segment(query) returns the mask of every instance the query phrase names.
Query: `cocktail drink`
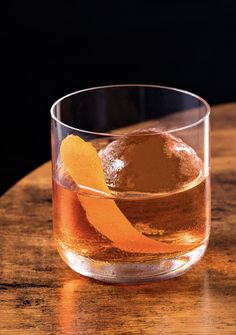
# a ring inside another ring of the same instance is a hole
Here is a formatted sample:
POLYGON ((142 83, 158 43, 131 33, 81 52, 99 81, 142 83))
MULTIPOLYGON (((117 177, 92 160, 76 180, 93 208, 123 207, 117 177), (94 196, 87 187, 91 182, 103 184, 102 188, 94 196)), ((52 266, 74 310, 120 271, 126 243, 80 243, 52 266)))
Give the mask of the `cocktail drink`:
POLYGON ((68 265, 77 272, 90 277, 109 282, 137 282, 164 279, 182 274, 200 259, 206 250, 210 231, 209 131, 209 107, 205 101, 198 97, 178 90, 154 86, 128 85, 122 85, 84 90, 63 98, 54 104, 52 108, 53 197, 54 232, 59 253, 68 265))

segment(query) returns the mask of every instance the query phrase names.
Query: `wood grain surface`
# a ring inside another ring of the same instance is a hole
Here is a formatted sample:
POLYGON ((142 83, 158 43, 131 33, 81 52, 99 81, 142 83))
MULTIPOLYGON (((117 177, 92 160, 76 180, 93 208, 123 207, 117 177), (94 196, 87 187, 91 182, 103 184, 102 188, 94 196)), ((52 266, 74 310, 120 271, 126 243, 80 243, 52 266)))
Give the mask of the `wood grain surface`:
POLYGON ((11 188, 0 200, 0 247, 1 251, 0 296, 0 334, 92 334, 225 334, 236 335, 236 104, 227 104, 214 107, 212 113, 212 233, 207 253, 201 262, 181 277, 156 283, 137 285, 110 285, 87 279, 75 273, 65 265, 55 249, 52 233, 50 163, 47 163, 24 178, 11 188))

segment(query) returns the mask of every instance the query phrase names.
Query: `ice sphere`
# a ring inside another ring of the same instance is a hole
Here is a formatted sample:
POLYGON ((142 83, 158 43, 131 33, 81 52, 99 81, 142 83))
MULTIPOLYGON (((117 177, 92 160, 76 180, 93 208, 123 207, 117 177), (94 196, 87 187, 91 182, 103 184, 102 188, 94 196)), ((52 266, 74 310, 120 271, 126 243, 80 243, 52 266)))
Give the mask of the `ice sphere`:
POLYGON ((167 133, 157 133, 150 130, 144 130, 146 131, 136 132, 115 140, 99 151, 99 155, 101 159, 107 184, 112 188, 119 191, 152 192, 167 192, 174 191, 195 180, 201 174, 201 161, 194 150, 180 139, 173 136, 167 133))

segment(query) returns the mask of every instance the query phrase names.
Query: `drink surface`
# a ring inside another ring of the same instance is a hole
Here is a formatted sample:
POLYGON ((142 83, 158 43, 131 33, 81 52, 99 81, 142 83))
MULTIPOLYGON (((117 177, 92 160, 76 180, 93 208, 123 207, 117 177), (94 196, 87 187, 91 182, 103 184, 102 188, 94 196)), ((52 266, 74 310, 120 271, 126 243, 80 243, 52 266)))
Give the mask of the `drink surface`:
MULTIPOLYGON (((170 245, 173 243, 188 245, 189 251, 206 242, 209 234, 209 223, 210 191, 209 178, 201 177, 195 181, 183 187, 174 193, 156 194, 150 197, 145 195, 128 197, 121 196, 116 192, 114 199, 116 204, 122 212, 131 223, 135 229, 149 238, 157 241, 164 242, 170 245)), ((69 178, 65 176, 60 180, 54 179, 53 183, 54 191, 54 230, 57 241, 63 249, 69 249, 75 253, 95 260, 112 261, 142 261, 155 259, 159 257, 163 258, 165 255, 156 253, 154 254, 130 253, 116 248, 111 241, 96 230, 88 220, 84 209, 80 202, 78 195, 78 191, 73 183, 68 181, 69 178)), ((94 197, 94 193, 85 192, 83 197, 94 197)), ((98 205, 102 198, 99 194, 94 203, 98 205)), ((166 257, 172 253, 167 250, 166 257)), ((113 201, 108 198, 104 201, 113 201)), ((117 229, 114 225, 113 230, 117 229)), ((181 254, 181 247, 179 251, 181 254)))

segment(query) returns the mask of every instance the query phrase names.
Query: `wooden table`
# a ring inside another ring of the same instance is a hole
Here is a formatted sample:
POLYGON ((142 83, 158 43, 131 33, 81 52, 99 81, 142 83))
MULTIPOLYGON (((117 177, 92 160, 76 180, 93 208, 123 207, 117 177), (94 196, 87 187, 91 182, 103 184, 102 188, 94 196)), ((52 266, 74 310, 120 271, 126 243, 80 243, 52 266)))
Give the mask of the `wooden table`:
POLYGON ((181 277, 166 281, 149 284, 122 286, 105 284, 84 278, 70 270, 63 262, 55 249, 52 234, 50 163, 47 163, 24 178, 9 190, 0 200, 0 237, 1 259, 0 291, 1 295, 0 316, 0 334, 110 334, 236 334, 236 103, 214 107, 212 113, 212 180, 213 184, 212 191, 213 204, 212 215, 212 231, 210 243, 207 253, 202 261, 190 271, 181 277))

